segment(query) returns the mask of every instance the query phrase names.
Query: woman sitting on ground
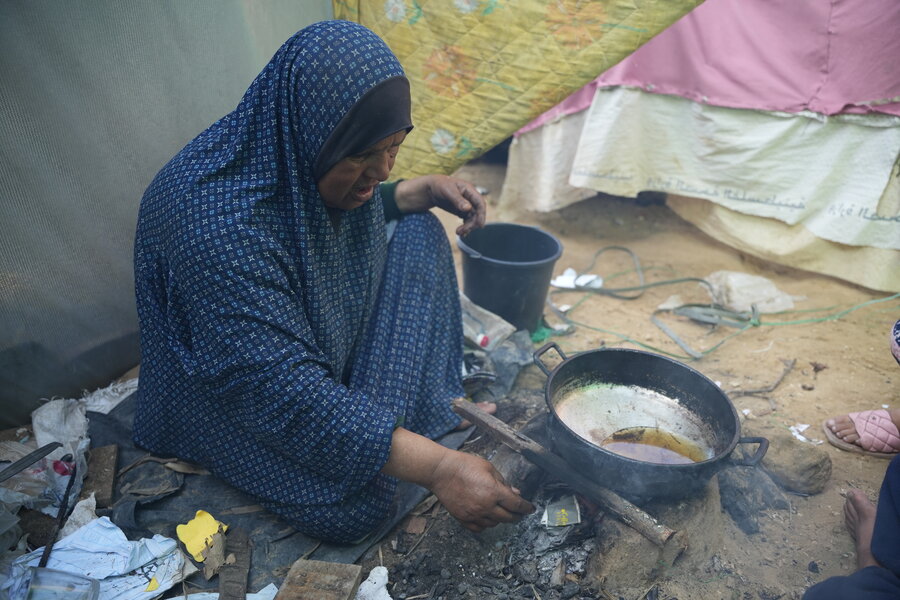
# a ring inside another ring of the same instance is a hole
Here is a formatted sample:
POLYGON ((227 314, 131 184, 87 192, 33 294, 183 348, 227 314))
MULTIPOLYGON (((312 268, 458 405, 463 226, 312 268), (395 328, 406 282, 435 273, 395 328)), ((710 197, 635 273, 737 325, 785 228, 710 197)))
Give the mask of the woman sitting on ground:
POLYGON ((484 201, 471 184, 450 177, 430 176, 383 186, 411 124, 409 84, 399 63, 384 42, 364 26, 332 20, 302 29, 282 46, 247 91, 237 108, 190 142, 154 179, 141 202, 135 250, 135 274, 143 359, 134 434, 136 443, 148 450, 193 461, 251 495, 307 535, 346 543, 359 540, 386 518, 398 478, 428 487, 464 526, 474 531, 519 518, 534 509, 485 460, 445 448, 432 440, 461 424, 448 403, 463 394, 461 314, 453 260, 442 225, 428 210, 436 206, 463 217, 460 235, 484 224, 484 201))

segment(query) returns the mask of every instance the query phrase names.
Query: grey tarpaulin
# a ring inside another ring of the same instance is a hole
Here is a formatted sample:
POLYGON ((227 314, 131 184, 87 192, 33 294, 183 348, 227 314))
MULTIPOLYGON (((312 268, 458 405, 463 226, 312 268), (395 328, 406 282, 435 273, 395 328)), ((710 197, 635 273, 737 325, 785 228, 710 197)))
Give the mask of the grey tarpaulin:
POLYGON ((132 246, 139 200, 154 174, 190 139, 236 106, 244 91, 275 50, 294 32, 315 21, 332 18, 331 0, 213 0, 134 2, 100 1, 11 0, 0 3, 0 410, 0 428, 25 423, 40 397, 77 396, 80 391, 104 385, 139 362, 132 270, 132 246))

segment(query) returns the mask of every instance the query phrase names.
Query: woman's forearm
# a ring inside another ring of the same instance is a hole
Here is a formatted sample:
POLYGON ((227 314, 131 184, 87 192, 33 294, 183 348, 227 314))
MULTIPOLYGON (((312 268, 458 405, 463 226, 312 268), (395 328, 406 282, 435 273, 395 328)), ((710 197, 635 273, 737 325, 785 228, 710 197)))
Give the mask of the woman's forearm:
POLYGON ((452 451, 431 440, 401 427, 394 430, 389 458, 382 470, 384 473, 422 486, 431 489, 434 484, 435 473, 442 460, 452 451))
POLYGON ((502 522, 515 521, 534 510, 534 506, 520 497, 518 491, 508 486, 490 463, 483 458, 446 448, 426 438, 402 428, 394 430, 389 458, 382 470, 386 474, 421 485, 432 491, 450 514, 460 521, 463 526, 473 531, 479 531, 502 522))

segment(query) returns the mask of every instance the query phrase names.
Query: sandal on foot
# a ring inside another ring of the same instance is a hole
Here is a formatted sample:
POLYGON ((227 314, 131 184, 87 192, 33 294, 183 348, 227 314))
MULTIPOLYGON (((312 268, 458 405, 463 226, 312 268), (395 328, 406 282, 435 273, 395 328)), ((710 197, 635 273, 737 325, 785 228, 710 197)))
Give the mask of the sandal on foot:
POLYGON ((856 428, 859 439, 854 443, 847 442, 838 437, 828 426, 826 421, 822 423, 823 430, 829 442, 836 447, 847 451, 860 453, 870 456, 882 458, 892 458, 900 452, 900 432, 891 419, 887 409, 878 409, 847 414, 856 428))

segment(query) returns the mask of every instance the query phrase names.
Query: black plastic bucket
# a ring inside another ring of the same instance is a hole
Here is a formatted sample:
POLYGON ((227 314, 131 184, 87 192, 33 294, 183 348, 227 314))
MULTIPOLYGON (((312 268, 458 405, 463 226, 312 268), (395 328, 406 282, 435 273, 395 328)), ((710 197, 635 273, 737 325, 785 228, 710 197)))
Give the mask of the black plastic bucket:
POLYGON ((536 330, 540 325, 554 265, 562 251, 562 245, 556 237, 538 228, 508 223, 493 223, 473 231, 463 238, 457 238, 457 244, 462 253, 463 289, 467 297, 476 304, 502 317, 519 329, 536 330))

